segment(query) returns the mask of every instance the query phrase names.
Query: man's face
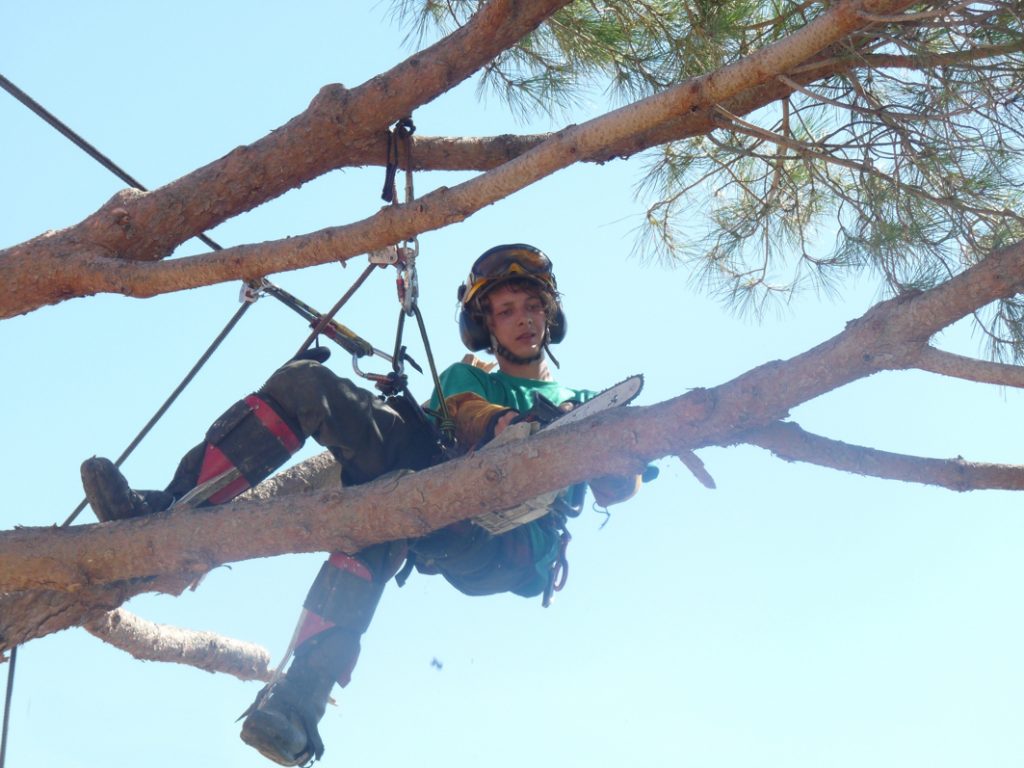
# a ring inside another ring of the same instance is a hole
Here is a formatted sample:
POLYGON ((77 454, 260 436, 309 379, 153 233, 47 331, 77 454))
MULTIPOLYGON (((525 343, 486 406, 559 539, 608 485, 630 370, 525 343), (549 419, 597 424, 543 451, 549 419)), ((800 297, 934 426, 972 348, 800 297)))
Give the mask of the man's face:
POLYGON ((531 358, 539 354, 544 340, 546 327, 546 316, 542 299, 533 293, 515 289, 508 286, 499 286, 491 291, 489 295, 490 311, 487 318, 488 327, 499 343, 516 355, 523 358, 531 358))

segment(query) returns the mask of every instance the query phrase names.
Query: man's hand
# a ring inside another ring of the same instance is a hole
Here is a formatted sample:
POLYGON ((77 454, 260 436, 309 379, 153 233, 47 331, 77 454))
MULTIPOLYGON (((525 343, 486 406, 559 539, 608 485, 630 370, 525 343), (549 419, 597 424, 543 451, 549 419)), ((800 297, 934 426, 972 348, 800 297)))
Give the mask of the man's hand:
POLYGON ((499 435, 520 416, 519 412, 514 410, 509 410, 504 413, 494 422, 493 429, 493 436, 496 437, 499 435))

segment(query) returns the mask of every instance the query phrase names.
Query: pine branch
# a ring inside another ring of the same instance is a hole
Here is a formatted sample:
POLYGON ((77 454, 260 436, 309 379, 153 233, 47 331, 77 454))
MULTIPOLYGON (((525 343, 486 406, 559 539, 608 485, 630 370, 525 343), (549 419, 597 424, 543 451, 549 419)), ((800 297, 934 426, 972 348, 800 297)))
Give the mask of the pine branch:
MULTIPOLYGON (((235 501, 212 510, 163 513, 146 518, 63 529, 22 529, 0 534, 0 589, 10 593, 0 597, 0 652, 29 639, 89 621, 142 591, 182 586, 216 565, 236 560, 292 552, 341 550, 353 552, 375 542, 415 537, 491 508, 510 508, 527 499, 596 476, 639 472, 650 460, 707 446, 752 442, 757 431, 785 418, 793 407, 878 371, 913 368, 927 339, 942 328, 999 297, 1015 293, 1024 281, 1024 244, 1000 250, 937 288, 879 303, 836 336, 791 359, 764 364, 714 388, 693 390, 661 404, 612 410, 563 429, 540 433, 526 442, 484 451, 411 475, 348 489, 291 493, 272 500, 235 501)), ((954 470, 947 464, 929 470, 949 487, 1014 487, 1021 470, 968 464, 954 470)), ((902 469, 906 476, 927 477, 924 468, 902 469)), ((330 473, 329 461, 310 474, 330 473)))
POLYGON ((922 348, 919 356, 914 362, 915 367, 925 371, 976 382, 1020 388, 1024 387, 1024 367, 980 360, 943 351, 929 345, 922 348))
MULTIPOLYGON (((896 10, 911 4, 906 0, 866 3, 859 0, 844 0, 793 34, 723 68, 583 124, 569 127, 492 171, 450 189, 440 189, 406 206, 392 206, 361 222, 278 241, 154 264, 178 243, 238 212, 276 195, 283 181, 266 179, 266 167, 288 167, 287 152, 301 146, 304 157, 311 141, 359 140, 379 109, 410 105, 393 100, 367 102, 382 87, 375 77, 358 96, 327 87, 309 110, 265 140, 239 150, 159 191, 119 195, 81 224, 59 233, 48 234, 0 253, 0 317, 7 317, 74 296, 111 292, 141 297, 237 279, 255 279, 271 273, 347 259, 464 219, 472 213, 582 159, 608 157, 608 152, 636 151, 660 135, 651 129, 675 130, 674 121, 752 91, 775 76, 803 63, 865 23, 859 14, 863 6, 896 10), (236 187, 261 198, 237 200, 236 187), (172 204, 178 215, 169 218, 163 208, 172 204), (183 199, 196 208, 179 211, 183 199), (310 135, 329 126, 329 136, 310 135), (367 112, 360 123, 358 105, 367 112), (338 121, 352 130, 339 132, 338 121), (245 176, 244 186, 231 182, 245 176)), ((287 184, 298 185, 314 168, 294 172, 287 184)), ((333 166, 320 162, 321 173, 333 166)))
POLYGON ((953 459, 937 459, 904 455, 851 444, 809 433, 793 422, 777 422, 744 434, 737 442, 747 443, 764 448, 785 461, 799 461, 861 475, 937 486, 960 492, 983 489, 1024 490, 1024 466, 968 462, 960 457, 953 459))
POLYGON ((239 679, 269 681, 271 673, 268 667, 270 655, 265 649, 254 644, 225 637, 209 632, 188 630, 145 620, 123 609, 117 609, 82 625, 91 634, 141 660, 180 663, 210 672, 226 673, 239 679))
POLYGON ((995 45, 984 45, 968 50, 945 53, 929 53, 925 52, 906 55, 875 53, 864 54, 861 58, 864 65, 873 70, 892 69, 901 69, 913 71, 923 71, 941 67, 949 67, 966 66, 980 61, 1018 54, 1024 52, 1024 40, 1018 42, 995 45))

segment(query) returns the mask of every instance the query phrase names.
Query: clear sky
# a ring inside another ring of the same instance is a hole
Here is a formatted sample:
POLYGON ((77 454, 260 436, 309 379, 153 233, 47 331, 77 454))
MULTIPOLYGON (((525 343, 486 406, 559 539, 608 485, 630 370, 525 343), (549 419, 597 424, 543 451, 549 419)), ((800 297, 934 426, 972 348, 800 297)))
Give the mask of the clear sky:
MULTIPOLYGON (((551 608, 517 597, 466 598, 437 578, 414 575, 404 589, 389 588, 366 639, 361 665, 320 726, 327 748, 323 765, 516 766, 682 765, 695 768, 1019 766, 1023 759, 1024 623, 1017 597, 1024 572, 1024 528, 1018 495, 1001 492, 956 493, 781 462, 759 449, 741 447, 700 452, 719 489, 705 490, 672 457, 659 461, 661 477, 609 518, 588 511, 572 525, 569 584, 551 608)), ((41 1, 0 5, 0 71, 151 188, 161 185, 287 122, 327 83, 358 84, 410 53, 383 3, 78 3, 41 1)), ((630 256, 642 207, 632 196, 640 165, 619 162, 563 172, 448 229, 421 237, 421 302, 441 364, 460 358, 454 292, 476 254, 500 242, 534 242, 554 259, 569 321, 558 377, 568 385, 600 388, 638 371, 647 375, 639 405, 721 383, 759 363, 791 356, 833 335, 878 299, 870 282, 850 283, 839 302, 804 295, 762 325, 739 319, 692 288, 686 270, 669 271, 630 256)), ((2 526, 59 524, 82 498, 77 466, 89 455, 117 456, 237 308, 237 283, 141 301, 107 296, 77 300, 0 323, 0 400, 5 404, 2 526)), ((235 721, 261 686, 177 665, 142 663, 75 628, 21 648, 11 717, 8 766, 259 766, 270 764, 240 742, 235 721)), ((1021 462, 1021 394, 914 373, 878 375, 801 407, 791 415, 807 429, 847 441, 912 454, 1021 462)), ((6 94, 0 92, 0 247, 78 222, 124 185, 6 94)), ((303 322, 268 298, 257 304, 189 390, 123 468, 136 487, 161 487, 181 455, 227 405, 258 386, 306 337, 303 322)), ((127 607, 149 620, 217 632, 263 644, 279 659, 321 556, 304 554, 236 564, 212 572, 195 593, 135 598, 127 607)), ((380 206, 381 169, 333 173, 212 231, 222 245, 282 238, 361 218, 380 206)), ((473 135, 560 127, 558 121, 516 126, 496 99, 477 102, 472 82, 413 115, 420 134, 473 135)), ((384 349, 392 343, 397 310, 391 276, 375 275, 341 318, 384 349)), ((329 265, 273 278, 315 306, 330 307, 362 267, 329 265)), ((974 354, 981 341, 964 329, 939 340, 945 348, 974 354)), ((464 177, 420 174, 418 194, 464 177)), ((352 370, 338 353, 330 364, 342 375, 352 370)), ((425 376, 412 385, 425 399, 431 386, 425 376)), ((205 250, 192 241, 180 253, 205 250)))

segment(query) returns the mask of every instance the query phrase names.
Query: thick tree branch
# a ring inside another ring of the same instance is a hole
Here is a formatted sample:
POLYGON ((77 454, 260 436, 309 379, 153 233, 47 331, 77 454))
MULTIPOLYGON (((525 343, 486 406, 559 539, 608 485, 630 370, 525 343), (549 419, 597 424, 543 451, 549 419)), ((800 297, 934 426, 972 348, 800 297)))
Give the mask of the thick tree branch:
MULTIPOLYGON (((450 190, 441 189, 409 206, 391 207, 361 222, 272 243, 242 247, 162 264, 131 263, 125 259, 154 259, 166 256, 170 248, 226 217, 226 202, 212 203, 202 185, 211 165, 184 178, 196 189, 177 188, 159 205, 157 193, 124 193, 80 225, 64 232, 45 235, 0 254, 0 317, 22 313, 65 298, 107 291, 142 297, 240 278, 253 279, 275 272, 346 259, 461 220, 483 207, 578 161, 638 151, 659 140, 655 127, 677 139, 681 134, 676 122, 724 101, 740 115, 745 111, 741 94, 751 94, 776 75, 799 66, 865 24, 861 8, 895 12, 910 4, 904 0, 869 2, 845 0, 794 34, 726 67, 579 126, 569 127, 492 171, 450 190), (194 214, 187 206, 202 208, 194 214)), ((246 178, 245 189, 271 189, 258 173, 245 162, 235 165, 217 163, 218 184, 246 178)), ((323 93, 308 111, 278 132, 306 146, 311 140, 298 125, 326 97, 323 93)), ((235 152, 263 157, 264 147, 255 145, 235 152)), ((344 96, 348 111, 353 111, 354 91, 344 96)), ((342 118, 333 112, 327 122, 333 126, 342 118)), ((357 143, 360 133, 349 133, 346 140, 357 143)), ((245 201, 249 208, 259 200, 245 201)))
MULTIPOLYGON (((491 0, 467 24, 439 42, 351 91, 338 84, 324 87, 307 110, 254 144, 236 149, 224 157, 153 192, 124 191, 79 225, 59 233, 48 233, 0 255, 0 308, 9 306, 16 295, 41 298, 44 304, 83 294, 76 286, 75 271, 101 268, 107 259, 150 260, 165 258, 179 244, 229 218, 250 209, 339 166, 334 154, 343 154, 346 146, 375 140, 383 156, 383 136, 388 125, 457 85, 537 26, 570 0, 491 0)), ((22 299, 19 309, 1 314, 5 317, 31 310, 22 299)))
POLYGON ((256 680, 269 681, 271 673, 268 667, 270 655, 264 648, 250 643, 220 636, 214 633, 188 630, 147 621, 123 609, 117 609, 85 624, 85 629, 98 638, 127 652, 137 659, 181 663, 211 672, 222 672, 244 680, 256 680))
MULTIPOLYGON (((512 506, 539 493, 602 474, 636 471, 646 461, 704 446, 736 444, 746 433, 784 419, 793 406, 880 370, 913 368, 930 335, 987 302, 1013 293, 1024 279, 1024 243, 997 252, 936 289, 883 302, 852 323, 839 335, 788 361, 767 363, 713 389, 695 391, 655 406, 626 408, 507 447, 484 452, 394 481, 356 488, 324 491, 292 492, 278 500, 241 501, 209 511, 174 513, 147 519, 63 529, 26 529, 0 534, 0 589, 11 593, 0 596, 0 652, 21 642, 97 618, 133 595, 159 588, 162 583, 146 577, 156 573, 177 573, 177 588, 220 562, 287 552, 357 549, 377 541, 415 536, 486 509, 512 506)), ((329 459, 321 456, 306 480, 291 479, 282 487, 301 490, 321 487, 335 472, 329 459)))
POLYGON ((508 508, 536 495, 599 475, 637 471, 648 460, 706 445, 729 445, 746 432, 784 418, 792 407, 880 370, 911 368, 921 346, 936 331, 1020 282, 1024 245, 1017 244, 930 291, 883 302, 852 323, 840 334, 793 359, 763 365, 711 390, 695 390, 657 405, 611 411, 572 427, 541 434, 523 443, 487 451, 404 477, 352 488, 293 494, 274 501, 235 502, 212 512, 174 512, 126 522, 55 530, 24 529, 0 534, 0 589, 89 589, 92 585, 160 574, 197 575, 225 562, 292 551, 355 550, 379 541, 414 537, 490 508, 508 508), (953 301, 946 294, 956 282, 959 295, 973 296, 973 301, 953 301), (949 309, 959 304, 959 315, 949 309))
POLYGON ((968 462, 959 457, 952 459, 939 459, 909 456, 850 444, 809 433, 794 423, 778 422, 743 434, 737 442, 747 443, 764 448, 785 461, 800 461, 866 476, 939 486, 956 491, 987 489, 1024 490, 1024 466, 968 462))
POLYGON ((5 593, 0 593, 0 656, 6 651, 29 640, 102 618, 103 614, 118 607, 133 596, 148 592, 160 592, 178 595, 189 585, 189 581, 174 577, 139 579, 87 587, 76 591, 35 590, 5 593))

